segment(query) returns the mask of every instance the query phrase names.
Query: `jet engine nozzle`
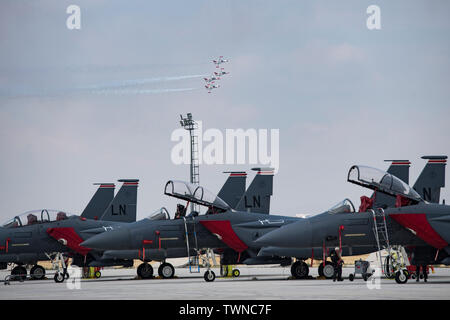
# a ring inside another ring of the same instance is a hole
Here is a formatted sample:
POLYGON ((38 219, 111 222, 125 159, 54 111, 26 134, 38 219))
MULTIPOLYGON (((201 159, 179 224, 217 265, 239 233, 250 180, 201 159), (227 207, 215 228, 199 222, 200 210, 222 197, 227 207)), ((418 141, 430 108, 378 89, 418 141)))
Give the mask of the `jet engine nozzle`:
POLYGON ((67 240, 63 238, 59 238, 61 239, 58 239, 58 242, 65 246, 67 245, 67 240))

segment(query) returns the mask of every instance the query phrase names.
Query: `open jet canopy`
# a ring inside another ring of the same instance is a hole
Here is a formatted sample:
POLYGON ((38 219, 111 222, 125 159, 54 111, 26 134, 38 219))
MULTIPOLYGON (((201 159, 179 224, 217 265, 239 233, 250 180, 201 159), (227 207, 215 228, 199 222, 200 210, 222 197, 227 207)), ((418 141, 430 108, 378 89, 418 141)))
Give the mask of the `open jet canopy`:
POLYGON ((153 220, 170 220, 170 216, 167 209, 164 207, 161 208, 155 211, 146 218, 146 219, 153 220))
POLYGON ((417 202, 423 201, 419 194, 412 188, 394 175, 378 169, 366 166, 355 165, 350 168, 348 175, 348 181, 355 184, 377 191, 394 196, 400 195, 401 196, 417 202))
POLYGON ((328 210, 328 212, 332 214, 347 213, 353 213, 355 212, 355 208, 352 202, 347 198, 338 203, 328 210))
POLYGON ((13 228, 42 223, 46 222, 59 221, 63 220, 68 219, 71 215, 63 211, 58 210, 42 209, 36 210, 28 211, 13 218, 2 224, 2 227, 9 228, 13 228))
POLYGON ((216 195, 201 186, 196 185, 183 181, 170 180, 166 183, 165 188, 164 194, 173 197, 181 199, 204 206, 215 209, 219 211, 225 211, 230 210, 230 206, 224 201, 216 195))

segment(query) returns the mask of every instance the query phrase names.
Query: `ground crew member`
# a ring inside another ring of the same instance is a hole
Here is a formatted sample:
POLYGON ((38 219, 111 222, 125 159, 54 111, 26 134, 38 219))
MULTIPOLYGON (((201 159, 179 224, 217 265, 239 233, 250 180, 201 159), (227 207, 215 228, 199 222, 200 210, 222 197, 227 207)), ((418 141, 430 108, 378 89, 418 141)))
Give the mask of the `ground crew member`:
POLYGON ((337 278, 337 281, 343 281, 342 276, 342 269, 343 261, 341 257, 340 251, 338 247, 335 248, 335 249, 331 251, 330 256, 333 263, 334 268, 333 281, 334 282, 335 282, 337 278))
POLYGON ((420 269, 422 266, 422 270, 424 282, 427 282, 427 265, 416 265, 416 282, 419 282, 420 278, 420 269))

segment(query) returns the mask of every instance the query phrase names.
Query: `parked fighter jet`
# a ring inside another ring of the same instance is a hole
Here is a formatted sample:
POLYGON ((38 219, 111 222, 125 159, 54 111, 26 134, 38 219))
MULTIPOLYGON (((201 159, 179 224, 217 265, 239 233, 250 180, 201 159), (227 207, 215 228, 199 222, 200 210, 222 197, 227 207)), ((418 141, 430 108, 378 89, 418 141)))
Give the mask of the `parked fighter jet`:
MULTIPOLYGON (((253 241, 262 234, 289 222, 297 220, 300 218, 268 215, 269 198, 272 192, 273 169, 264 169, 258 168, 258 173, 242 199, 238 202, 237 206, 249 211, 236 211, 228 204, 202 187, 179 181, 170 181, 166 184, 164 193, 169 196, 187 201, 186 208, 191 203, 196 203, 207 208, 207 212, 203 215, 193 212, 187 216, 185 214, 178 215, 172 220, 164 213, 159 215, 162 219, 145 219, 129 225, 123 225, 93 237, 83 242, 81 246, 99 250, 106 250, 105 254, 121 251, 138 252, 143 263, 137 273, 142 277, 151 277, 153 270, 150 265, 145 263, 152 260, 164 262, 157 271, 165 277, 172 277, 174 273, 173 267, 164 261, 169 257, 188 257, 195 256, 209 248, 222 252, 221 261, 225 264, 230 264, 230 261, 245 263, 250 257, 256 257, 257 249, 252 247, 253 241)), ((270 261, 261 259, 257 264, 271 263, 290 264, 291 259, 277 259, 271 258, 270 261)), ((205 274, 205 280, 210 281, 216 276, 209 269, 205 274)))
MULTIPOLYGON (((37 255, 30 252, 17 254, 11 253, 11 245, 18 246, 14 243, 17 236, 22 235, 22 240, 29 240, 31 234, 24 231, 22 232, 13 232, 11 236, 5 239, 0 235, 0 239, 5 240, 3 246, 0 246, 0 269, 6 269, 9 262, 18 265, 12 269, 12 274, 21 274, 26 276, 27 271, 24 265, 28 264, 33 265, 30 271, 30 276, 34 279, 42 279, 45 275, 45 269, 36 262, 50 259, 45 254, 37 255)), ((42 222, 61 220, 67 218, 67 214, 62 211, 44 209, 40 210, 30 211, 15 217, 11 220, 5 223, 0 228, 0 234, 7 231, 2 228, 14 228, 15 231, 21 230, 20 227, 30 224, 38 224, 42 222)), ((115 185, 112 183, 100 183, 95 185, 99 185, 98 189, 91 199, 82 213, 80 217, 88 219, 94 219, 98 214, 98 212, 103 212, 112 200, 114 196, 115 185)))
MULTIPOLYGON (((294 277, 299 278, 303 278, 307 276, 309 272, 308 265, 303 261, 309 258, 324 261, 319 266, 318 271, 319 275, 331 278, 334 272, 334 268, 331 262, 326 260, 330 252, 330 248, 321 246, 313 248, 306 248, 278 247, 273 245, 262 248, 257 256, 281 256, 296 257, 297 261, 292 265, 291 272, 294 277)), ((441 162, 428 162, 413 187, 419 190, 434 190, 433 194, 439 195, 440 188, 444 186, 445 170, 445 163, 441 162)), ((362 196, 359 211, 365 211, 369 208, 382 208, 395 207, 396 198, 392 196, 378 192, 379 193, 373 193, 371 197, 362 196)), ((406 183, 409 181, 409 168, 410 162, 407 160, 384 160, 392 162, 387 172, 396 176, 406 183)), ((350 200, 346 199, 324 213, 345 211, 354 212, 354 207, 350 200)), ((342 256, 366 254, 373 251, 365 246, 360 247, 354 245, 351 251, 347 251, 345 247, 342 256)), ((424 156, 423 159, 445 159, 445 156, 424 156)))
MULTIPOLYGON (((195 240, 196 244, 199 237, 206 237, 206 243, 216 239, 207 239, 210 233, 219 235, 222 240, 228 237, 220 232, 235 233, 236 237, 232 236, 231 245, 225 242, 219 247, 214 247, 217 251, 221 251, 221 264, 235 264, 239 263, 250 264, 273 264, 290 265, 292 256, 299 256, 294 254, 290 255, 260 254, 265 248, 260 251, 261 245, 254 242, 261 235, 300 218, 273 216, 267 216, 264 220, 261 216, 253 215, 246 215, 242 212, 255 204, 261 207, 261 202, 266 210, 260 212, 269 213, 270 198, 271 192, 264 198, 249 197, 250 191, 260 185, 254 181, 247 191, 248 195, 244 196, 238 204, 235 211, 231 209, 225 210, 234 213, 229 215, 225 212, 215 216, 222 224, 229 218, 229 226, 224 230, 216 231, 212 229, 204 230, 202 223, 202 217, 191 217, 184 226, 185 231, 194 232, 198 236, 186 242, 195 240), (240 246, 235 247, 236 243, 242 241, 240 246), (240 250, 245 246, 246 250, 240 250)), ((156 250, 151 245, 155 230, 151 221, 143 221, 129 226, 125 229, 106 233, 89 239, 83 245, 94 248, 106 250, 105 254, 109 252, 114 253, 118 250, 127 250, 145 252, 147 259, 161 261, 170 251, 179 250, 187 256, 187 250, 181 243, 173 242, 159 241, 160 245, 156 250), (129 234, 134 234, 131 239, 129 234)), ((183 222, 165 221, 163 229, 172 233, 157 230, 162 240, 170 239, 180 241, 187 238, 183 233, 183 222)), ((400 173, 404 172, 407 180, 409 162, 399 161, 394 162, 391 170, 400 173)), ((186 186, 185 194, 193 193, 194 187, 186 186)), ((267 170, 258 173, 270 175, 274 173, 267 170)), ((341 211, 340 206, 332 209, 336 211, 341 211)), ((272 191, 272 179, 269 186, 272 191)), ((197 201, 195 197, 189 201, 197 201)), ((173 269, 168 273, 173 275, 173 269)), ((151 274, 152 269, 147 268, 151 274)), ((348 205, 344 202, 343 207, 348 205)), ((215 198, 210 195, 211 200, 215 198)), ((188 198, 180 198, 186 200, 188 198)))
POLYGON ((221 56, 216 60, 212 60, 213 62, 216 66, 216 68, 219 68, 219 65, 223 63, 229 62, 229 60, 223 59, 223 56, 221 56))
MULTIPOLYGON (((70 215, 63 211, 43 209, 26 213, 15 217, 0 227, 0 255, 0 262, 3 269, 7 267, 7 263, 14 263, 18 266, 13 268, 11 274, 26 277, 27 271, 24 265, 34 265, 30 272, 31 276, 36 279, 42 279, 45 275, 45 271, 41 266, 37 265, 37 261, 49 260, 61 262, 64 270, 64 260, 67 255, 73 257, 73 265, 84 266, 97 258, 91 250, 78 246, 84 240, 78 235, 83 230, 88 236, 102 231, 106 228, 116 224, 125 223, 136 221, 136 200, 138 180, 118 180, 124 183, 113 200, 114 184, 101 184, 95 195, 88 204, 81 216, 70 215)), ((55 275, 55 281, 62 282, 65 276, 65 271, 59 270, 55 275)), ((131 265, 133 261, 114 260, 115 265, 131 265)))
MULTIPOLYGON (((450 221, 450 206, 426 202, 416 191, 391 174, 377 169, 361 166, 352 166, 348 174, 348 181, 373 190, 378 194, 382 193, 396 197, 395 207, 381 208, 366 207, 364 211, 356 212, 348 206, 342 206, 335 211, 331 211, 284 226, 261 237, 256 242, 266 246, 272 246, 290 248, 304 248, 312 251, 312 255, 317 248, 333 248, 337 246, 341 247, 345 255, 352 255, 355 247, 366 247, 366 253, 379 251, 381 239, 389 239, 383 247, 388 247, 394 245, 404 246, 411 259, 411 264, 450 264, 450 231, 448 221, 450 221), (385 218, 386 227, 378 228, 385 218), (386 233, 381 237, 380 232, 386 233)), ((446 164, 442 156, 439 162, 431 161, 436 159, 430 158, 430 165, 441 165, 440 169, 434 167, 434 170, 442 170, 446 164)), ((407 276, 399 273, 395 276, 399 283, 407 280, 407 276)))
MULTIPOLYGON (((89 250, 80 246, 79 243, 93 235, 100 233, 117 224, 133 222, 136 220, 136 201, 138 180, 118 180, 125 183, 113 200, 114 184, 101 184, 99 189, 91 200, 81 216, 71 216, 61 211, 41 210, 34 212, 28 212, 22 216, 18 216, 6 223, 0 231, 0 241, 5 238, 6 244, 1 250, 5 250, 5 254, 0 253, 0 261, 5 269, 8 262, 15 262, 19 265, 12 270, 12 274, 26 277, 26 270, 23 265, 49 259, 60 262, 69 255, 73 260, 72 264, 80 266, 110 266, 117 265, 132 266, 134 258, 139 257, 122 252, 117 252, 117 255, 89 250), (25 234, 30 235, 29 239, 23 238, 25 234), (26 215, 28 223, 23 219, 26 215), (101 216, 98 212, 104 212, 101 216), (25 244, 19 241, 27 241, 25 244)), ((244 193, 246 176, 245 172, 232 172, 229 178, 221 190, 221 194, 230 201, 237 203, 244 193)), ((31 272, 31 276, 36 279, 45 277, 45 270, 40 266, 36 265, 31 272)), ((55 281, 59 282, 64 280, 64 271, 55 273, 55 281)), ((159 219, 161 215, 155 215, 151 218, 159 219)))
MULTIPOLYGON (((292 276, 299 279, 306 278, 309 273, 308 265, 303 261, 310 258, 318 260, 322 259, 325 261, 319 265, 318 270, 319 275, 327 278, 331 278, 334 272, 334 268, 330 261, 323 259, 323 254, 321 248, 317 248, 315 251, 302 248, 285 248, 270 246, 261 249, 258 254, 258 259, 277 256, 282 257, 294 257, 298 260, 292 264, 291 269, 292 276)), ((409 182, 409 172, 410 162, 407 160, 384 160, 387 162, 392 162, 388 169, 388 172, 394 174, 405 182, 409 182)), ((365 196, 361 197, 361 202, 366 204, 376 202, 376 205, 386 207, 395 205, 395 198, 384 194, 379 194, 375 197, 374 193, 370 198, 365 196)), ((340 210, 339 208, 348 206, 350 210, 354 210, 353 204, 347 199, 330 208, 329 211, 340 210)), ((360 254, 365 253, 366 248, 353 248, 354 254, 360 254)))

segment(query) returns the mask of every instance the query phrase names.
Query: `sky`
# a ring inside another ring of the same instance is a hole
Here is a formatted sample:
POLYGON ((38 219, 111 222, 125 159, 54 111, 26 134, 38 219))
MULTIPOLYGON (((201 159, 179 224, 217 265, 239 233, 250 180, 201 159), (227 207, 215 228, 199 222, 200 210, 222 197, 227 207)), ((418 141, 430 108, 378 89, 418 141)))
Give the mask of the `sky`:
MULTIPOLYGON (((275 178, 271 209, 274 214, 292 215, 322 212, 344 198, 349 198, 358 206, 360 196, 371 192, 346 182, 347 172, 354 163, 387 169, 384 159, 407 159, 411 160, 410 181, 414 182, 425 164, 422 155, 450 155, 449 105, 450 90, 450 26, 448 1, 198 1, 26 1, 4 0, 0 7, 0 221, 26 211, 41 208, 61 209, 71 213, 81 213, 95 191, 94 182, 112 182, 122 178, 139 178, 138 219, 165 205, 173 213, 176 201, 163 195, 164 182, 171 179, 189 180, 189 165, 175 165, 170 158, 175 143, 170 138, 173 131, 179 128, 179 115, 190 112, 207 129, 279 129, 280 165, 275 178), (231 60, 224 67, 231 73, 219 81, 221 87, 208 94, 202 78, 216 70, 211 60, 221 55, 231 60), (366 7, 375 4, 381 9, 381 30, 368 30, 366 7), (77 4, 81 11, 81 30, 68 30, 66 7, 77 4)), ((200 169, 200 183, 216 193, 227 177, 222 171, 243 170, 249 171, 248 184, 253 177, 252 165, 202 165, 200 169)), ((450 201, 450 191, 445 187, 440 197, 450 201)))

